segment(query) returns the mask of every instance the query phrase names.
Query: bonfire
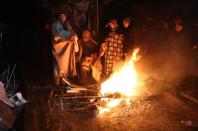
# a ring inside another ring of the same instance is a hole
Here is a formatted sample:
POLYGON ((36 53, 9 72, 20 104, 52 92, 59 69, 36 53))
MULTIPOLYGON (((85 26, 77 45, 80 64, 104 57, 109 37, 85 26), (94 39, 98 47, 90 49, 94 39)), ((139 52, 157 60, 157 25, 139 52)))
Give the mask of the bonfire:
POLYGON ((139 59, 138 52, 139 52, 139 48, 138 48, 134 50, 128 61, 125 62, 124 65, 114 72, 109 78, 101 84, 101 88, 100 93, 104 96, 112 94, 120 94, 118 95, 122 97, 115 98, 117 99, 103 98, 102 101, 104 104, 99 109, 99 114, 104 114, 102 113, 108 112, 113 108, 114 108, 120 105, 120 103, 124 101, 126 104, 130 104, 130 99, 131 97, 136 95, 137 91, 137 89, 139 86, 140 82, 138 78, 137 71, 136 71, 134 63, 139 59))

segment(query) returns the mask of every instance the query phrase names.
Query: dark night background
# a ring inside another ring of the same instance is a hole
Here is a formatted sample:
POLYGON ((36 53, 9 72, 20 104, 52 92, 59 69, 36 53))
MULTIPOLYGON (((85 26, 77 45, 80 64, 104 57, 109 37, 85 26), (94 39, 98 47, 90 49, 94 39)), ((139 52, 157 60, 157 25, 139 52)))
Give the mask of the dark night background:
MULTIPOLYGON (((51 7, 56 5, 60 1, 50 0, 22 0, 18 1, 8 0, 0 1, 0 22, 8 24, 12 31, 11 40, 8 44, 9 45, 7 49, 1 52, 1 65, 16 62, 17 64, 17 70, 18 74, 17 78, 24 82, 30 82, 42 84, 43 83, 50 83, 52 80, 52 66, 51 60, 52 58, 50 48, 50 34, 48 26, 51 21, 51 7)), ((144 24, 144 22, 147 18, 152 17, 156 23, 162 19, 169 19, 171 22, 175 16, 181 16, 184 20, 186 25, 188 25, 188 28, 194 28, 193 25, 197 23, 198 17, 198 8, 198 4, 197 0, 165 0, 161 1, 157 0, 105 0, 99 0, 100 6, 99 14, 100 16, 100 32, 104 32, 105 28, 105 25, 110 18, 115 18, 119 20, 126 16, 132 16, 133 20, 136 24, 144 24)), ((99 33, 99 38, 103 38, 102 35, 104 33, 99 33)), ((102 41, 101 39, 98 41, 102 41)))
MULTIPOLYGON (((45 88, 38 88, 41 87, 46 87, 42 85, 48 85, 53 84, 52 65, 52 60, 50 34, 50 27, 53 17, 53 8, 58 6, 62 1, 63 3, 68 0, 0 0, 0 32, 4 27, 8 35, 6 36, 7 40, 4 44, 4 48, 0 50, 0 74, 2 69, 8 65, 15 63, 17 64, 16 69, 16 78, 21 88, 20 90, 25 98, 29 101, 32 101, 26 107, 22 113, 22 116, 18 122, 19 130, 23 130, 23 126, 29 127, 27 129, 35 130, 31 127, 39 123, 38 119, 43 119, 43 117, 46 112, 42 112, 40 105, 44 105, 46 109, 46 99, 42 98, 48 98, 45 88), (36 85, 38 91, 33 91, 35 90, 27 87, 30 85, 36 85)), ((171 63, 172 61, 161 53, 158 47, 162 47, 155 41, 158 37, 158 28, 163 20, 167 20, 170 24, 173 30, 173 21, 175 17, 179 17, 183 19, 185 28, 191 37, 190 43, 196 45, 197 45, 197 49, 195 50, 196 58, 190 58, 186 63, 193 66, 196 70, 191 71, 198 76, 198 31, 198 0, 99 0, 99 33, 98 40, 100 44, 103 40, 106 30, 105 26, 110 18, 116 18, 120 24, 123 18, 127 16, 131 16, 133 25, 138 29, 142 29, 146 28, 148 32, 142 35, 140 32, 139 38, 147 44, 151 44, 155 43, 154 46, 150 46, 149 51, 143 58, 140 68, 147 70, 148 68, 150 74, 152 74, 153 69, 159 70, 159 75, 169 76, 173 75, 173 72, 161 72, 168 63, 159 63, 162 61, 169 61, 168 71, 171 66, 178 68, 173 64, 171 63), (190 59, 193 59, 194 64, 190 63, 190 59), (151 20, 150 24, 146 23, 151 20)), ((162 130, 160 123, 165 126, 168 127, 166 124, 167 122, 171 123, 170 119, 175 118, 167 114, 167 119, 158 119, 162 121, 160 122, 156 119, 154 124, 160 124, 157 129, 162 130)), ((164 114, 161 112, 145 119, 149 121, 148 127, 151 127, 150 118, 159 117, 164 114)), ((196 84, 192 88, 192 92, 197 95, 194 90, 197 91, 197 80, 196 84)), ((73 122, 74 130, 78 125, 81 130, 81 124, 80 126, 73 122)), ((89 127, 90 121, 83 120, 89 127)), ((138 125, 144 126, 140 120, 138 125)), ((85 0, 72 0, 75 1, 87 1, 85 0)), ((117 125, 124 126, 120 122, 117 125)), ((178 116, 178 109, 175 116, 178 116)), ((62 116, 57 118, 62 120, 62 116)), ((69 117, 65 117, 67 122, 69 117)), ((44 124, 40 123, 42 128, 44 124)), ((127 115, 127 122, 129 118, 127 115)), ((162 85, 161 88, 165 88, 162 85)), ((139 118, 143 119, 145 118, 141 117, 139 118)), ((169 128, 163 128, 168 130, 169 128)), ((189 87, 187 83, 187 88, 189 87)), ((163 93, 164 89, 162 89, 163 93)), ((52 124, 54 124, 53 120, 52 124)))

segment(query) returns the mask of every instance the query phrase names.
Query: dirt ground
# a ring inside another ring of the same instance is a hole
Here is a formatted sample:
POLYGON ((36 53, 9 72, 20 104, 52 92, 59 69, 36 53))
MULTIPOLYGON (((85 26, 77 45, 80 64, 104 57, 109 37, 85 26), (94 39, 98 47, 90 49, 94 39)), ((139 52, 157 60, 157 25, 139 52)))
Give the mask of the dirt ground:
POLYGON ((49 95, 50 89, 49 85, 44 88, 40 86, 29 86, 24 91, 24 97, 30 102, 25 105, 23 113, 23 127, 25 131, 190 131, 197 130, 198 128, 186 126, 181 123, 182 120, 189 120, 191 117, 189 113, 180 107, 173 104, 173 106, 169 106, 169 100, 165 100, 164 96, 157 96, 155 99, 155 108, 151 109, 152 110, 143 111, 128 113, 132 107, 127 107, 127 113, 123 114, 123 106, 119 107, 112 111, 101 115, 90 115, 90 113, 79 111, 50 112, 48 108, 47 100, 49 95))

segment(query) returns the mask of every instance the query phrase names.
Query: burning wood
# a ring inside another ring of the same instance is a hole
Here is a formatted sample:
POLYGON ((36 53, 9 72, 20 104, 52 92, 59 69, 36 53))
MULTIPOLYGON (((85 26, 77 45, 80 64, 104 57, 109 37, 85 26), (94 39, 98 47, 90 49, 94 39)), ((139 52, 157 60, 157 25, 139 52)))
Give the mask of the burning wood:
MULTIPOLYGON (((138 81, 138 76, 135 68, 134 63, 140 59, 140 56, 137 55, 139 51, 139 48, 135 49, 130 58, 124 65, 124 66, 117 71, 112 74, 109 79, 102 83, 101 86, 101 93, 102 95, 118 93, 122 95, 124 97, 117 99, 107 99, 105 98, 101 100, 104 101, 106 103, 105 106, 100 108, 100 114, 102 114, 105 112, 109 112, 111 109, 116 107, 120 105, 123 101, 127 101, 131 97, 135 95, 137 95, 137 86, 138 88, 141 83, 139 79, 138 81)), ((129 104, 132 102, 128 101, 126 104, 130 105, 129 104)))
MULTIPOLYGON (((68 92, 69 90, 63 91, 61 88, 60 91, 54 90, 51 91, 51 96, 50 96, 48 101, 49 107, 51 111, 55 109, 56 110, 55 108, 59 108, 63 111, 64 110, 80 110, 85 109, 84 106, 85 107, 90 107, 90 105, 97 106, 99 110, 99 114, 104 114, 102 113, 108 112, 114 108, 122 106, 123 107, 127 108, 132 109, 131 106, 133 104, 135 96, 137 96, 137 88, 140 86, 141 82, 138 78, 138 75, 135 68, 134 63, 140 59, 139 52, 139 48, 135 49, 130 58, 124 65, 124 66, 112 74, 109 79, 102 83, 100 87, 99 85, 81 86, 73 84, 66 79, 63 78, 62 81, 68 85, 71 89, 71 90, 76 89, 82 88, 87 90, 78 90, 78 92, 68 92), (93 90, 94 90, 97 89, 97 92, 96 90, 93 96, 93 90), (82 104, 84 107, 82 109, 82 104)), ((138 106, 134 106, 132 107, 136 107, 138 106)))
MULTIPOLYGON (((52 90, 51 95, 48 102, 49 102, 49 107, 51 111, 53 107, 57 107, 59 108, 63 111, 64 110, 83 110, 87 107, 93 106, 97 106, 99 110, 99 114, 102 114, 106 112, 110 112, 110 110, 115 110, 114 108, 120 107, 120 106, 131 109, 131 104, 135 109, 134 103, 135 97, 133 96, 138 96, 138 91, 137 90, 139 86, 140 88, 141 82, 138 78, 138 75, 135 68, 134 63, 140 59, 139 52, 139 48, 138 48, 136 49, 135 49, 130 58, 124 65, 124 66, 112 74, 109 79, 108 79, 101 84, 101 86, 98 85, 82 86, 77 85, 73 84, 66 79, 63 78, 62 81, 67 84, 70 88, 70 89, 65 91, 61 90, 60 91, 54 90, 52 90), (84 90, 77 90, 77 89, 82 89, 84 90), (74 91, 72 90, 76 91, 78 92, 71 92, 74 91), (94 91, 94 96, 93 94, 94 91), (83 108, 81 107, 84 106, 83 108)), ((144 107, 147 108, 149 104, 149 108, 152 104, 153 106, 153 102, 148 101, 146 105, 144 102, 144 107)), ((140 103, 142 104, 143 103, 138 100, 135 102, 139 103, 139 107, 140 107, 140 103)))

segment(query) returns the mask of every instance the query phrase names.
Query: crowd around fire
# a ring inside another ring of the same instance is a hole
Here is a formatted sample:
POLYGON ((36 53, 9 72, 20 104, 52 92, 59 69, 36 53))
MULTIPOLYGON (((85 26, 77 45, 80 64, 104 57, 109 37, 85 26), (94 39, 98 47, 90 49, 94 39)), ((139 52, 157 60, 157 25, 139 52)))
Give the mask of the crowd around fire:
POLYGON ((93 131, 104 130, 187 130, 194 126, 194 121, 198 125, 198 19, 198 0, 31 0, 6 0, 2 0, 0 6, 0 105, 0 131, 3 129, 16 131, 27 130, 48 130, 52 131, 77 130, 93 131))
MULTIPOLYGON (((184 26, 184 20, 180 17, 176 16, 173 20, 164 19, 156 26, 155 24, 156 29, 152 28, 153 25, 149 25, 153 20, 152 18, 148 18, 147 23, 150 28, 143 28, 143 24, 140 29, 140 27, 135 25, 132 16, 126 16, 121 20, 117 20, 113 18, 109 20, 105 27, 108 31, 104 36, 101 43, 96 42, 92 37, 91 32, 87 29, 85 29, 79 38, 77 34, 80 32, 75 32, 72 26, 72 22, 69 17, 66 10, 59 10, 57 19, 53 23, 51 28, 52 40, 52 50, 54 58, 53 62, 54 72, 54 80, 56 85, 61 85, 61 78, 74 78, 79 80, 81 85, 87 85, 92 84, 96 82, 100 82, 102 78, 106 78, 112 74, 117 63, 121 62, 125 59, 130 55, 134 48, 139 47, 141 48, 141 55, 143 55, 149 51, 156 52, 160 52, 162 57, 159 61, 167 61, 168 58, 172 62, 173 68, 179 72, 189 72, 190 67, 187 67, 191 65, 186 65, 187 59, 193 56, 193 50, 197 50, 197 46, 192 44, 191 39, 189 34, 184 26), (178 60, 180 60, 179 65, 178 60), (120 23, 117 21, 121 21, 120 23)), ((160 67, 162 65, 156 64, 160 67)))
POLYGON ((56 84, 59 85, 62 77, 73 77, 77 76, 77 77, 81 78, 81 84, 85 85, 94 82, 100 82, 100 76, 104 73, 105 76, 109 76, 113 71, 115 64, 124 59, 125 55, 129 48, 132 48, 132 40, 130 35, 132 30, 129 16, 123 20, 123 28, 118 29, 118 24, 116 19, 111 19, 107 24, 109 30, 108 34, 101 45, 96 42, 92 37, 90 31, 86 30, 83 31, 82 38, 78 38, 77 34, 73 30, 70 23, 68 21, 67 13, 65 10, 61 10, 58 15, 59 15, 58 19, 52 24, 52 35, 54 60, 54 78, 56 84), (104 61, 101 65, 101 57, 104 57, 104 61))

